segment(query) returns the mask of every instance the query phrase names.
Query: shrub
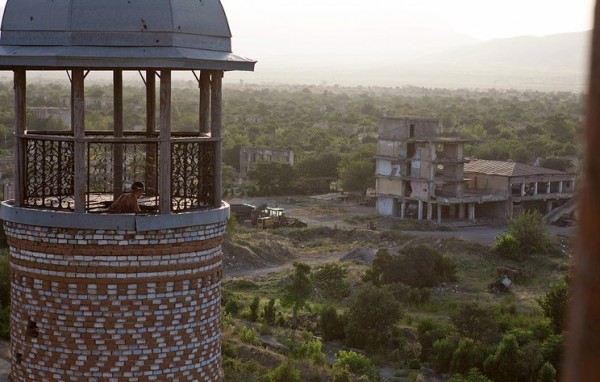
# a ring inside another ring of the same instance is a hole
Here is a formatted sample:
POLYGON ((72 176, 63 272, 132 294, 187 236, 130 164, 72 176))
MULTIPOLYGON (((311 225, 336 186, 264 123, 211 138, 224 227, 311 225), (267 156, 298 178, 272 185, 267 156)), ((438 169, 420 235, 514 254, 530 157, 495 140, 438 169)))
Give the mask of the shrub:
POLYGON ((526 211, 508 220, 508 232, 518 242, 521 253, 526 254, 543 254, 547 253, 549 244, 548 233, 547 229, 544 223, 543 223, 541 214, 536 211, 526 211))
POLYGON ((332 300, 339 300, 347 297, 350 293, 350 285, 347 279, 346 279, 348 272, 347 268, 340 264, 334 263, 329 263, 315 268, 311 276, 315 288, 321 297, 332 300))
POLYGON ((494 247, 495 252, 501 256, 509 259, 518 260, 522 259, 522 254, 520 244, 518 240, 510 233, 503 233, 503 234, 496 236, 494 247))
POLYGON ((479 370, 475 368, 469 370, 467 375, 465 376, 461 374, 454 374, 447 382, 493 382, 493 381, 481 374, 479 370))
POLYGON ((567 282, 552 285, 550 289, 542 298, 537 301, 541 307, 545 315, 552 323, 555 333, 561 333, 564 328, 569 298, 568 287, 567 282))
POLYGON ((423 362, 429 361, 432 355, 433 345, 436 341, 444 338, 452 334, 451 328, 450 328, 431 319, 426 319, 417 324, 417 334, 419 343, 421 346, 420 360, 423 362))
POLYGON ((260 298, 257 296, 255 296, 249 308, 250 308, 249 320, 253 322, 256 322, 258 318, 258 314, 260 303, 260 298))
POLYGON ((500 334, 500 330, 496 321, 496 316, 493 310, 482 307, 475 303, 468 303, 460 306, 457 312, 451 314, 451 320, 461 336, 470 338, 488 344, 492 344, 498 341, 500 334))
POLYGON ((267 324, 272 326, 275 325, 276 318, 275 299, 271 298, 268 303, 264 308, 264 322, 267 324))
POLYGON ((436 249, 426 245, 417 245, 403 248, 397 256, 391 256, 387 250, 379 250, 371 266, 363 278, 377 285, 390 284, 390 283, 399 282, 415 288, 433 287, 442 282, 456 281, 456 268, 452 260, 444 256, 436 249))
POLYGON ((301 377, 300 371, 293 366, 290 362, 283 363, 268 374, 272 382, 302 382, 301 377))
POLYGON ((512 382, 522 380, 526 373, 523 354, 519 346, 515 336, 511 334, 508 334, 503 337, 494 354, 489 355, 484 363, 484 370, 486 375, 497 382, 512 382))
POLYGON ((556 376, 557 372, 555 368, 550 363, 546 362, 540 369, 538 373, 538 375, 537 382, 555 382, 556 380, 556 376))
POLYGON ((450 371, 454 351, 457 347, 458 343, 458 338, 453 336, 451 337, 445 337, 434 342, 433 345, 430 358, 430 362, 435 371, 439 373, 444 373, 450 371))
POLYGON ((338 315, 337 310, 334 306, 329 305, 322 307, 320 314, 320 327, 322 335, 324 340, 329 341, 340 339, 344 339, 344 323, 338 315))
POLYGON ((322 342, 318 339, 313 339, 301 343, 294 347, 291 352, 291 357, 298 359, 306 359, 311 360, 315 364, 319 365, 325 363, 325 355, 322 351, 322 342))
POLYGON ((257 345, 259 342, 257 338, 257 332, 256 330, 252 328, 248 328, 247 326, 243 325, 238 329, 238 333, 242 341, 246 343, 251 344, 257 345))
POLYGON ((353 351, 344 351, 340 350, 336 355, 336 360, 334 364, 334 368, 345 369, 358 376, 366 376, 372 378, 375 374, 375 369, 373 364, 368 358, 361 354, 357 353, 353 351))
POLYGON ((391 335, 391 330, 396 321, 401 318, 401 307, 390 292, 371 285, 367 285, 360 288, 351 298, 346 316, 346 340, 350 345, 362 348, 366 347, 373 348, 384 346, 390 341, 391 335))
POLYGON ((487 356, 487 352, 485 348, 474 340, 469 338, 461 338, 457 347, 452 356, 450 368, 452 372, 464 374, 469 372, 469 370, 483 368, 483 364, 487 356))

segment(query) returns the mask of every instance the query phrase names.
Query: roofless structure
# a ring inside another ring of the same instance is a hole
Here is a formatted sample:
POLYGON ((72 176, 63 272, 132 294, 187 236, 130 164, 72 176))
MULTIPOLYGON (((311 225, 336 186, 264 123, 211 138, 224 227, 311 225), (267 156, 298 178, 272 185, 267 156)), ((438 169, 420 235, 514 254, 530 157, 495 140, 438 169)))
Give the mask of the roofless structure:
POLYGON ((11 252, 11 315, 12 377, 13 381, 78 380, 148 381, 157 380, 222 381, 220 345, 220 310, 222 266, 221 242, 230 207, 221 201, 221 97, 223 72, 234 70, 253 70, 255 62, 232 54, 228 21, 219 0, 7 0, 0 39, 0 69, 14 71, 15 105, 15 199, 3 202, 1 212, 11 252), (27 121, 27 74, 45 70, 65 70, 71 83, 71 129, 64 131, 29 131, 27 121), (173 133, 171 126, 171 80, 173 71, 194 71, 199 87, 198 127, 194 133, 173 133), (104 131, 86 130, 85 79, 90 71, 112 71, 114 110, 113 124, 104 131), (139 132, 124 124, 124 116, 134 111, 125 109, 123 99, 123 71, 140 71, 146 87, 146 129, 139 132), (142 214, 109 214, 106 207, 136 180, 145 183, 146 195, 141 199, 142 214))

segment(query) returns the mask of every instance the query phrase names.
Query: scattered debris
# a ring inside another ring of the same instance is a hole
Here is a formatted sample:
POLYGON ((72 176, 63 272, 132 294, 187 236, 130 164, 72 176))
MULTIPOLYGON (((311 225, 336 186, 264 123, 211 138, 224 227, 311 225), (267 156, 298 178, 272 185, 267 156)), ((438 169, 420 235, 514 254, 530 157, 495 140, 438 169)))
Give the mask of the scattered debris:
POLYGON ((347 261, 363 265, 368 265, 372 263, 376 255, 377 250, 369 248, 357 248, 344 255, 339 261, 347 261))

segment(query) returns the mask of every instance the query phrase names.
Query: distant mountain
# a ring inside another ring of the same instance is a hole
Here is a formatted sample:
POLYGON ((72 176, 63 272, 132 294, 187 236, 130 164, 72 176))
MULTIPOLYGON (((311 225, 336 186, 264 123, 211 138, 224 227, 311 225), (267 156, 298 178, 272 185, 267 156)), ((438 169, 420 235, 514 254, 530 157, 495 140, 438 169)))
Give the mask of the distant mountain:
POLYGON ((398 86, 409 85, 429 87, 466 88, 510 88, 549 91, 585 91, 589 44, 591 32, 582 32, 559 34, 540 37, 529 36, 483 41, 465 39, 461 41, 453 37, 445 45, 432 36, 427 38, 427 51, 432 52, 432 48, 437 48, 437 52, 417 54, 412 46, 403 52, 403 40, 393 40, 386 55, 366 54, 373 61, 365 63, 365 52, 356 51, 357 57, 346 57, 345 65, 328 61, 331 57, 306 57, 302 60, 290 60, 283 64, 278 59, 271 64, 267 58, 257 65, 257 72, 245 78, 250 80, 297 83, 313 83, 326 82, 330 84, 375 86, 398 86), (457 46, 460 41, 463 46, 457 46))
POLYGON ((379 81, 385 76, 408 82, 413 85, 449 87, 478 87, 519 88, 523 89, 580 91, 585 89, 589 47, 591 38, 591 31, 551 35, 540 37, 526 36, 492 40, 422 56, 409 62, 400 62, 396 65, 387 65, 379 67, 379 81))

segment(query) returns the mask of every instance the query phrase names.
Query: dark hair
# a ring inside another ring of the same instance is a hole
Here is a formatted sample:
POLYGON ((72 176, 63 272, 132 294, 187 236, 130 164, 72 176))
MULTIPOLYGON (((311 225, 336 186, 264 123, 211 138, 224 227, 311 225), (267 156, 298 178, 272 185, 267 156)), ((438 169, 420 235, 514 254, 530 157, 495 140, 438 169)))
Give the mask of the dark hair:
POLYGON ((134 182, 131 187, 132 190, 144 190, 144 184, 140 182, 134 182))

